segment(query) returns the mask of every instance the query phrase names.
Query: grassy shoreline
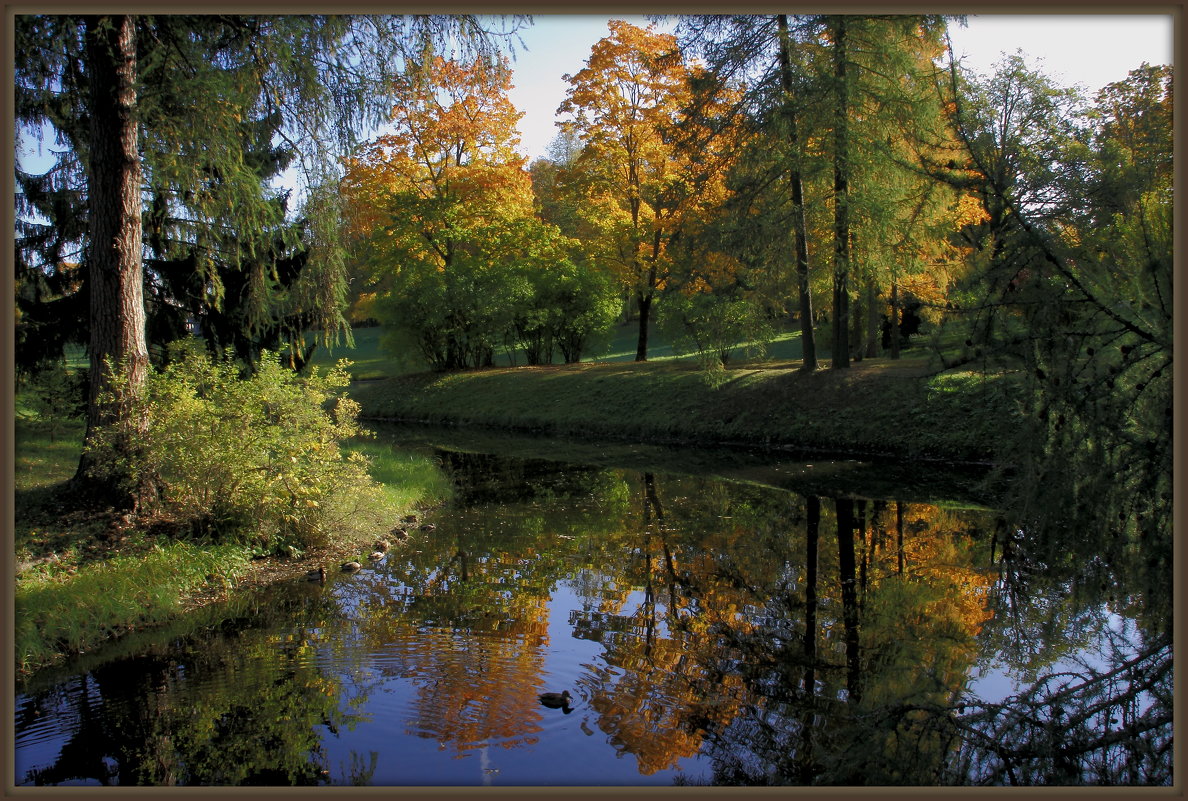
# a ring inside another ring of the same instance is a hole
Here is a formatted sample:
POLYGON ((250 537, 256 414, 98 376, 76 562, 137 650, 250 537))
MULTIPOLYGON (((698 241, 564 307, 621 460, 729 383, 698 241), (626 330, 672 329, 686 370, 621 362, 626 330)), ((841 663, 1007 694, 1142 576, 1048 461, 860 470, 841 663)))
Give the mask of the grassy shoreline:
MULTIPOLYGON (((360 557, 371 549, 372 536, 359 540, 341 540, 296 558, 253 558, 249 546, 192 542, 174 538, 164 522, 150 519, 132 520, 110 510, 71 509, 67 481, 73 473, 81 450, 82 426, 77 420, 52 439, 27 416, 19 415, 15 422, 16 448, 14 558, 15 670, 22 677, 129 632, 153 628, 175 621, 197 610, 228 599, 234 591, 301 576, 308 570, 360 557)), ((395 486, 388 494, 401 513, 439 502, 447 490, 438 469, 424 458, 408 456, 395 459, 367 441, 351 445, 376 458, 373 472, 395 486)))
POLYGON ((846 370, 823 369, 809 374, 787 364, 759 364, 710 373, 687 363, 582 364, 561 366, 500 368, 439 374, 423 373, 354 383, 349 393, 362 407, 360 418, 497 428, 547 434, 633 440, 654 443, 739 445, 793 449, 834 454, 982 464, 995 462, 998 438, 1018 419, 1012 374, 987 375, 967 370, 935 371, 926 355, 904 360, 865 360, 846 370))

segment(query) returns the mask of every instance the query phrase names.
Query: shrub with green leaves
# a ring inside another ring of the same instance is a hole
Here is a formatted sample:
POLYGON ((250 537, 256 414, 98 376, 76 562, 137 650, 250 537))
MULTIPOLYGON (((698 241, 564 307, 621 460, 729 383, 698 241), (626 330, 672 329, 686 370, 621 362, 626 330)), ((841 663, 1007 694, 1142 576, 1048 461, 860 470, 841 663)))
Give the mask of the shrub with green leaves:
POLYGON ((304 377, 284 367, 276 354, 264 352, 255 373, 244 379, 236 362, 214 360, 187 342, 163 370, 150 373, 131 419, 141 421, 140 446, 131 466, 110 463, 115 430, 102 430, 89 446, 101 469, 128 473, 132 481, 152 480, 157 486, 159 510, 190 526, 195 536, 251 544, 257 551, 294 555, 307 548, 326 544, 337 536, 356 536, 381 527, 393 512, 382 487, 371 480, 364 455, 343 452, 342 441, 366 434, 357 424, 358 405, 339 391, 349 383, 345 360, 324 375, 315 367, 304 377))
POLYGON ((735 292, 716 293, 696 291, 692 292, 673 292, 666 295, 659 307, 659 327, 671 337, 676 352, 696 352, 705 366, 713 368, 727 365, 738 349, 750 354, 762 353, 774 335, 772 322, 756 300, 735 292))

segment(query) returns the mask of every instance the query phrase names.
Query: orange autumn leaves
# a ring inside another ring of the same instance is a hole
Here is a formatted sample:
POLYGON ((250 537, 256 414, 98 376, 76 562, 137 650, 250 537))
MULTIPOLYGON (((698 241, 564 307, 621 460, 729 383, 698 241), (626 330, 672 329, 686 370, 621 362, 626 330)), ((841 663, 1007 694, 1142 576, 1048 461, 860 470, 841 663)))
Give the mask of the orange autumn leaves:
POLYGON ((522 348, 529 363, 550 363, 557 352, 567 361, 576 361, 600 327, 609 326, 602 288, 579 270, 570 257, 575 245, 555 227, 541 221, 524 157, 517 152, 519 113, 507 98, 511 73, 506 61, 463 63, 437 57, 397 84, 389 132, 364 146, 347 162, 343 183, 361 276, 361 293, 375 293, 374 314, 387 327, 386 346, 411 363, 422 362, 435 369, 477 368, 492 365, 497 348, 522 348))
POLYGON ((737 99, 737 91, 717 84, 705 69, 682 57, 675 37, 614 20, 609 23, 610 34, 593 46, 586 68, 565 78, 572 86, 558 112, 569 117, 558 125, 565 131, 579 136, 585 145, 574 167, 561 180, 581 203, 584 236, 599 260, 618 275, 623 286, 646 297, 662 290, 675 271, 684 270, 672 248, 677 238, 704 222, 725 199, 725 177, 737 148, 736 131, 711 131, 737 99))
POLYGON ((436 57, 420 76, 403 80, 396 86, 398 99, 391 114, 392 131, 367 144, 358 154, 347 160, 343 190, 349 201, 350 225, 358 237, 369 239, 381 258, 389 244, 444 267, 468 235, 493 220, 530 216, 533 208, 532 184, 524 168, 525 159, 515 151, 519 141, 516 127, 521 115, 506 97, 511 85, 507 62, 465 64, 436 57))
MULTIPOLYGON (((607 35, 593 46, 584 69, 564 77, 570 85, 556 124, 578 144, 572 156, 553 165, 550 180, 535 187, 518 150, 520 114, 510 102, 511 72, 506 60, 462 62, 435 57, 398 83, 388 130, 347 159, 343 187, 362 280, 356 284, 362 313, 374 306, 383 322, 426 317, 426 310, 501 292, 571 297, 570 285, 601 287, 581 336, 597 338, 612 305, 629 302, 639 314, 641 330, 637 358, 646 358, 647 323, 653 302, 665 298, 669 317, 682 316, 700 332, 696 341, 735 338, 741 325, 750 339, 763 332, 754 320, 782 307, 793 256, 774 247, 760 258, 735 242, 744 223, 731 219, 731 180, 746 170, 739 157, 765 146, 755 128, 736 121, 742 87, 729 85, 681 52, 677 37, 613 19, 607 35), (425 302, 394 309, 388 301, 398 292, 420 294, 425 302), (567 287, 543 288, 561 263, 567 287), (541 207, 564 209, 548 216, 563 227, 542 223, 541 207), (421 280, 427 272, 454 273, 457 279, 421 280)), ((925 180, 888 162, 870 165, 859 181, 866 201, 856 204, 857 252, 872 297, 883 297, 892 282, 927 303, 945 296, 964 258, 953 232, 978 222, 976 203, 923 185, 925 180)), ((530 364, 566 336, 525 321, 546 316, 542 309, 495 308, 489 303, 450 316, 462 333, 423 330, 415 337, 421 350, 473 352, 469 344, 454 346, 453 338, 473 338, 472 321, 504 328, 484 336, 475 359, 440 357, 436 366, 483 366, 492 347, 532 339, 530 364)), ((819 293, 828 275, 821 262, 831 249, 823 215, 832 197, 823 184, 810 191, 812 290, 819 293)), ((865 108, 866 126, 886 139, 898 160, 911 161, 919 144, 893 138, 888 120, 865 108)), ((809 155, 827 159, 827 136, 809 134, 809 155)))

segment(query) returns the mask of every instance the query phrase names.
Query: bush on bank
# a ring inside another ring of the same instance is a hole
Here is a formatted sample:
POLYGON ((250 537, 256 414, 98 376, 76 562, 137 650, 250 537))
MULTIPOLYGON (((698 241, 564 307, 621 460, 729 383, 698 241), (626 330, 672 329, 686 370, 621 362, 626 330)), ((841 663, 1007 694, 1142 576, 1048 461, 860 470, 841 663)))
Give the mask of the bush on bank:
POLYGON ((15 667, 24 675, 71 653, 86 650, 111 637, 178 618, 206 599, 221 598, 253 572, 253 555, 299 556, 308 549, 358 547, 414 506, 446 497, 449 485, 431 460, 349 438, 366 434, 356 423, 357 406, 339 391, 348 383, 343 364, 326 374, 295 375, 269 356, 256 375, 242 380, 237 368, 191 351, 151 376, 142 401, 149 420, 141 469, 154 472, 160 491, 160 506, 146 517, 130 518, 108 510, 72 508, 68 481, 79 461, 83 429, 75 418, 48 432, 36 398, 18 398, 15 517, 15 667))
POLYGON ((338 392, 349 383, 344 361, 323 375, 316 367, 302 376, 283 366, 277 354, 264 353, 254 374, 244 378, 236 362, 215 360, 190 343, 163 370, 151 372, 131 418, 146 420, 136 439, 140 448, 131 464, 116 463, 106 443, 119 435, 114 427, 99 431, 90 445, 102 471, 109 470, 140 485, 145 475, 158 487, 157 511, 188 527, 194 537, 249 545, 262 554, 297 555, 309 548, 326 546, 331 540, 379 530, 394 514, 380 485, 370 477, 365 456, 344 450, 341 443, 365 434, 356 422, 357 404, 338 392))

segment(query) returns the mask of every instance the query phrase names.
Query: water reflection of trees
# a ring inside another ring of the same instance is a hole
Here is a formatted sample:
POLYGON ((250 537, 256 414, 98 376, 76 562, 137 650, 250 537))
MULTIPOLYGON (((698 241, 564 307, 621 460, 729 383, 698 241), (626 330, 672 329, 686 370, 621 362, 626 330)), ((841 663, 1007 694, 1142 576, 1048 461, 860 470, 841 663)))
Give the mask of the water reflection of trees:
MULTIPOLYGON (((1105 775, 1133 783, 1159 783, 1166 775, 1170 712, 1166 685, 1143 684, 1145 740, 1113 725, 1126 716, 1100 711, 1133 709, 1134 692, 1114 679, 1095 678, 1057 695, 1036 691, 961 715, 962 690, 979 655, 978 638, 1005 592, 1001 554, 985 553, 995 527, 991 515, 880 501, 807 498, 645 475, 638 491, 638 522, 624 531, 626 557, 603 564, 609 593, 587 575, 579 586, 590 602, 573 620, 575 635, 603 643, 608 669, 589 675, 587 691, 612 742, 636 756, 642 774, 677 765, 681 758, 700 752, 713 760, 715 784, 923 784, 1009 781, 1011 773, 990 766, 994 758, 1018 761, 1028 755, 1036 764, 1021 782, 1089 781, 1105 775), (1042 760, 1068 760, 1069 745, 1057 749, 1020 723, 1073 696, 1094 700, 1074 719, 1065 710, 1065 725, 1105 728, 1078 734, 1084 761, 1096 750, 1108 764, 1142 765, 1130 772, 1082 766, 1075 775, 1046 769, 1042 760), (1014 748, 974 757, 979 745, 1015 742, 1014 748), (662 503, 665 491, 696 503, 662 503), (1127 761, 1118 755, 1128 750, 1145 756, 1127 761)), ((1055 651, 1066 656, 1087 642, 1050 629, 1042 633, 1064 644, 1055 651)))
MULTIPOLYGON (((322 739, 361 721, 365 707, 393 681, 414 689, 395 726, 465 755, 488 745, 529 746, 542 732, 538 693, 549 647, 551 597, 562 584, 580 599, 567 622, 572 636, 601 644, 601 654, 573 687, 608 742, 650 776, 697 755, 711 762, 715 784, 1164 783, 1170 781, 1171 648, 1159 634, 1167 615, 1140 615, 1142 652, 1119 643, 1107 664, 1044 678, 1045 669, 1074 652, 1104 625, 1102 606, 1115 593, 1115 609, 1132 608, 1142 597, 1123 595, 1124 568, 1062 557, 1059 547, 1013 536, 988 513, 852 497, 805 497, 769 488, 697 478, 511 462, 456 452, 441 458, 460 483, 476 482, 432 534, 418 533, 380 565, 322 588, 304 585, 289 604, 257 613, 297 621, 289 638, 233 626, 186 650, 186 658, 152 657, 132 668, 95 669, 76 694, 33 693, 18 712, 18 730, 34 726, 35 705, 73 704, 79 728, 53 765, 31 767, 24 781, 52 783, 80 777, 121 784, 304 784, 330 781, 322 739), (1038 683, 1014 697, 988 704, 964 692, 973 665, 995 653, 1038 683), (195 685, 196 676, 235 676, 235 680, 195 685), (1042 652, 1018 640, 1047 640, 1042 652), (335 668, 317 668, 315 649, 335 668)), ((375 754, 353 753, 334 781, 369 784, 376 767, 375 754)))
MULTIPOLYGON (((713 758, 715 782, 734 784, 844 784, 931 783, 943 763, 944 745, 911 707, 943 705, 960 688, 974 656, 973 639, 985 615, 980 598, 988 581, 970 562, 971 545, 962 541, 964 521, 918 505, 908 510, 906 535, 903 508, 844 498, 824 502, 811 496, 791 512, 782 559, 798 580, 773 585, 770 593, 750 591, 749 605, 761 610, 747 626, 725 617, 715 622, 716 642, 710 648, 733 652, 750 695, 728 727, 707 730, 707 752, 713 758)), ((752 580, 738 577, 733 586, 753 586, 752 580)))
MULTIPOLYGON (((600 715, 598 725, 623 749, 636 755, 641 773, 652 774, 706 748, 713 755, 719 781, 733 783, 836 780, 854 784, 844 766, 827 764, 829 758, 869 739, 880 706, 914 697, 936 704, 959 690, 975 652, 972 645, 988 579, 969 565, 969 549, 952 545, 954 531, 921 524, 919 508, 909 516, 905 541, 903 508, 846 499, 830 503, 735 485, 644 475, 638 491, 640 514, 623 532, 625 543, 617 559, 603 563, 604 588, 586 577, 579 586, 589 600, 573 621, 576 635, 602 642, 607 669, 590 675, 585 690, 600 715), (832 535, 833 547, 822 541, 822 530, 832 535)), ((903 773, 905 762, 891 755, 885 773, 903 773)))
POLYGON ((153 650, 133 658, 98 665, 69 684, 29 691, 18 709, 17 733, 35 724, 40 709, 60 704, 74 721, 70 736, 51 764, 28 766, 17 780, 27 784, 59 784, 79 780, 122 785, 312 785, 330 781, 320 734, 351 724, 351 715, 337 707, 341 686, 318 669, 310 655, 314 644, 309 634, 336 617, 334 606, 313 593, 300 593, 272 606, 254 609, 251 618, 229 619, 208 636, 153 650), (257 628, 263 620, 296 620, 298 628, 288 636, 257 628))
POLYGON ((391 551, 383 564, 336 587, 361 653, 369 654, 375 684, 394 679, 411 682, 416 691, 401 720, 405 733, 435 741, 460 758, 491 744, 510 749, 535 743, 541 733, 542 709, 538 701, 549 640, 549 602, 557 580, 574 573, 573 561, 583 542, 604 540, 624 513, 626 496, 620 476, 611 472, 539 462, 508 461, 484 454, 444 451, 437 455, 459 489, 451 513, 440 518, 433 533, 416 532, 407 546, 391 551))

